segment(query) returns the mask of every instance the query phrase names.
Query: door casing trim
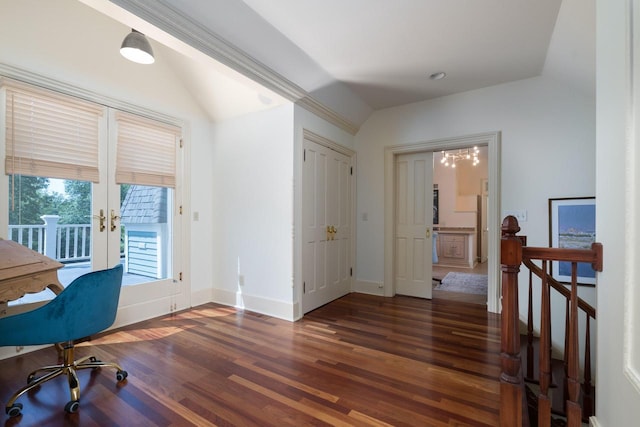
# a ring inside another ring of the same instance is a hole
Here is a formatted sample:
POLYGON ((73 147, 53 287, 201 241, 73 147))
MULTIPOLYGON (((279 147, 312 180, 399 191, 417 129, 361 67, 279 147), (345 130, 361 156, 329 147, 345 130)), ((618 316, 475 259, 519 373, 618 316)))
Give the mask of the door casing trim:
POLYGON ((501 224, 500 211, 501 191, 500 187, 501 165, 501 131, 491 132, 433 140, 415 143, 394 145, 385 147, 384 158, 384 295, 389 297, 395 295, 394 276, 394 264, 395 254, 393 242, 394 238, 395 211, 394 207, 395 187, 395 163, 397 155, 427 151, 433 152, 467 147, 476 145, 488 146, 488 173, 490 194, 495 196, 489 198, 488 211, 488 255, 489 256, 487 310, 496 314, 501 312, 501 278, 499 272, 501 224))

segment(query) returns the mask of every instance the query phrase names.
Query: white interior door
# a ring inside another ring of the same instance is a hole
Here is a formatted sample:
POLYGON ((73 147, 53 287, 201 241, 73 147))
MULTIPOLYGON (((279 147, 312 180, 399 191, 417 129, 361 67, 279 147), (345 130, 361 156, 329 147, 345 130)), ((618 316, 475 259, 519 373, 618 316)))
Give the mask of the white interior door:
POLYGON ((303 269, 302 312, 306 313, 346 294, 350 291, 351 272, 351 258, 350 254, 351 238, 351 158, 322 145, 305 139, 304 144, 303 179, 303 269))
POLYGON ((433 192, 433 153, 429 152, 405 154, 397 156, 395 168, 396 172, 395 223, 395 288, 397 294, 432 299, 432 262, 433 246, 432 242, 433 214, 432 198, 433 192))

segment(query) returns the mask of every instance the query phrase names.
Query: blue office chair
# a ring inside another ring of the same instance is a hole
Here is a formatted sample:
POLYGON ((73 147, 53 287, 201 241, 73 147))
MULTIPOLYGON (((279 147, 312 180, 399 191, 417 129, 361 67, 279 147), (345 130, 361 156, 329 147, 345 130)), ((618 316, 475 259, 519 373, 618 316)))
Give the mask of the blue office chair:
POLYGON ((123 381, 129 375, 117 363, 105 363, 90 355, 74 361, 74 341, 99 333, 112 325, 115 319, 121 287, 123 271, 122 265, 118 264, 115 268, 87 273, 77 278, 49 303, 32 311, 0 319, 0 346, 16 346, 41 345, 63 343, 63 362, 58 365, 44 367, 30 373, 27 378, 27 385, 13 394, 6 405, 6 414, 14 418, 21 414, 22 404, 15 402, 21 395, 60 375, 67 374, 71 399, 65 406, 64 410, 72 414, 78 410, 80 395, 79 381, 76 371, 82 369, 93 369, 101 367, 110 367, 116 369, 116 378, 118 382, 123 381), (44 372, 40 377, 35 376, 39 372, 44 372))

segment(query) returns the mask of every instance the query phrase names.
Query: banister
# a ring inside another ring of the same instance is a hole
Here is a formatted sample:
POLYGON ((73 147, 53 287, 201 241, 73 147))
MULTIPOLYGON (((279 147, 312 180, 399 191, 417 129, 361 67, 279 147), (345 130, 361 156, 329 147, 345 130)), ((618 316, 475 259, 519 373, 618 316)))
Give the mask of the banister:
MULTIPOLYGON (((564 285, 553 278, 547 275, 547 280, 550 285, 567 299, 571 298, 570 297, 570 291, 566 289, 564 285)), ((582 310, 589 316, 595 319, 596 317, 596 309, 586 302, 582 298, 578 297, 578 307, 582 310)), ((528 267, 530 271, 538 277, 542 279, 542 269, 531 261, 531 259, 523 257, 523 264, 528 267)))
POLYGON ((519 427, 527 423, 528 417, 522 416, 527 407, 523 407, 524 387, 521 368, 519 328, 518 287, 518 275, 522 261, 522 242, 516 235, 520 228, 515 217, 510 216, 505 218, 502 224, 501 257, 502 283, 501 347, 501 373, 500 377, 501 397, 501 404, 500 413, 501 425, 519 427))
POLYGON ((602 271, 602 243, 592 243, 591 249, 550 248, 532 247, 523 247, 523 256, 530 259, 553 261, 582 262, 590 263, 595 271, 602 271))
MULTIPOLYGON (((590 324, 588 319, 596 317, 596 309, 577 296, 577 263, 589 263, 595 271, 603 271, 603 246, 599 243, 593 243, 590 249, 540 248, 526 246, 526 237, 515 235, 521 230, 515 217, 509 216, 503 220, 501 247, 502 289, 501 356, 501 404, 500 413, 501 425, 518 426, 527 424, 526 408, 519 401, 524 394, 524 384, 522 380, 522 364, 519 342, 518 276, 521 263, 529 269, 529 305, 532 299, 531 277, 533 273, 542 280, 541 311, 539 369, 539 393, 537 397, 538 412, 537 416, 538 426, 548 426, 551 419, 551 403, 549 399, 551 340, 551 316, 549 291, 552 287, 566 299, 565 354, 564 402, 568 425, 577 426, 592 413, 593 400, 590 371, 591 367, 590 348, 585 348, 585 368, 590 370, 585 374, 584 383, 580 385, 578 323, 578 310, 585 312, 587 316, 585 343, 589 346, 590 324), (570 290, 562 283, 551 277, 547 267, 550 261, 564 261, 572 263, 572 277, 570 290), (583 388, 584 408, 580 408, 580 393, 583 388), (535 265, 534 261, 542 260, 542 267, 535 265)), ((529 322, 527 326, 528 335, 532 335, 532 312, 530 304, 528 311, 529 322)), ((527 372, 531 371, 529 358, 527 358, 527 372)), ((529 342, 526 353, 531 353, 532 347, 529 342)))

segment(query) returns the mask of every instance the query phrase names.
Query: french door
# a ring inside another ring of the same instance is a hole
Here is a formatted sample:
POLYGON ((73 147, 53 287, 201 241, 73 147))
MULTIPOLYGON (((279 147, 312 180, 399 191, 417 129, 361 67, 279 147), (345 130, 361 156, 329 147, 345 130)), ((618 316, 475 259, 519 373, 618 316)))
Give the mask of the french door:
POLYGON ((350 291, 351 267, 351 157, 305 138, 304 143, 303 182, 303 278, 302 311, 306 313, 346 294, 350 291))
POLYGON ((96 270, 111 267, 119 263, 124 265, 123 285, 120 303, 121 311, 132 320, 173 311, 186 305, 186 297, 181 281, 180 255, 181 227, 178 184, 179 162, 181 154, 179 129, 129 114, 109 110, 108 143, 100 146, 101 158, 106 159, 106 164, 101 165, 100 182, 92 185, 92 269, 96 270), (154 170, 166 168, 161 163, 154 164, 154 157, 162 157, 158 150, 168 150, 165 157, 174 159, 173 179, 162 177, 162 173, 154 170), (164 148, 157 146, 157 139, 165 139, 164 148), (139 163, 152 162, 145 166, 139 163))
MULTIPOLYGON (((182 281, 180 244, 182 230, 179 203, 181 199, 182 153, 180 141, 181 129, 175 126, 21 83, 7 82, 0 88, 6 120, 4 137, 0 143, 5 158, 0 195, 7 202, 7 209, 0 213, 0 224, 7 226, 7 237, 65 264, 58 274, 60 281, 65 287, 81 274, 123 263, 125 268, 120 303, 120 315, 124 322, 142 319, 188 306, 188 297, 182 281)), ((12 304, 26 304, 40 300, 47 295, 28 295, 12 304)))
POLYGON ((395 264, 394 268, 396 293, 405 295, 432 299, 433 209, 433 152, 428 152, 397 155, 395 169, 396 173, 395 208, 395 264))

